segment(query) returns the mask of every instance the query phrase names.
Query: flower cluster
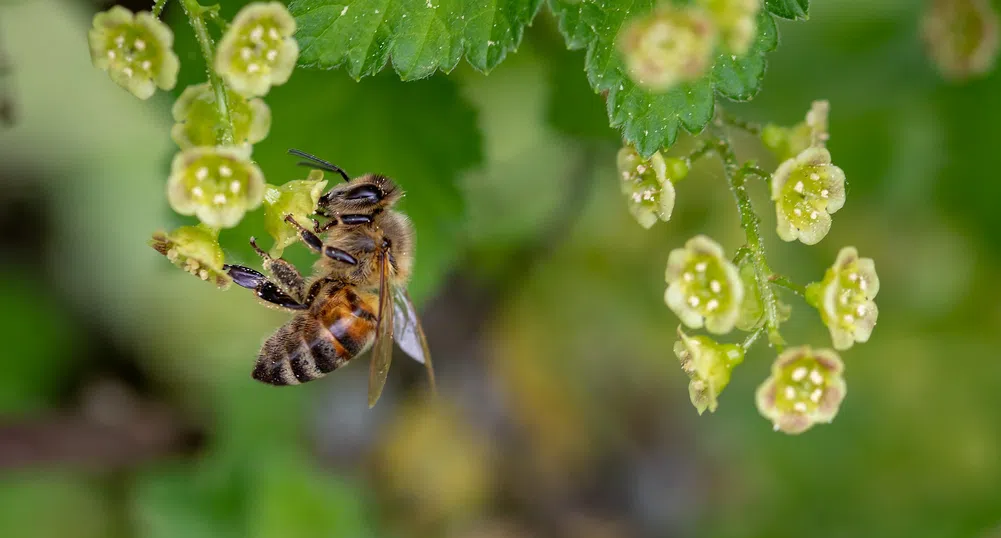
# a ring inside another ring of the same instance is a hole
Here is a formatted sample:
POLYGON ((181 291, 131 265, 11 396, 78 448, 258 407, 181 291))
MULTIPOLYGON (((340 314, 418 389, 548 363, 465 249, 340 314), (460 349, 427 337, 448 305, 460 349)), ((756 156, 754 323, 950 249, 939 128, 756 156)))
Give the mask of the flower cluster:
POLYGON ((650 229, 658 220, 667 222, 672 214, 675 202, 675 189, 673 183, 682 179, 688 174, 688 166, 685 161, 675 158, 664 158, 658 151, 648 159, 643 159, 634 148, 627 146, 620 150, 617 157, 617 166, 620 177, 621 192, 627 197, 629 211, 642 227, 650 229))
MULTIPOLYGON (((296 236, 283 216, 290 213, 303 225, 314 210, 326 182, 316 177, 279 186, 267 186, 263 173, 251 157, 254 145, 266 138, 271 126, 271 111, 260 97, 289 79, 298 58, 298 46, 293 36, 297 25, 286 7, 278 2, 254 2, 242 8, 230 24, 221 23, 224 32, 216 47, 206 23, 210 18, 218 20, 218 6, 204 7, 193 0, 182 0, 208 69, 208 82, 188 86, 174 103, 171 136, 180 149, 173 160, 165 192, 170 205, 178 214, 196 216, 202 224, 155 234, 150 244, 174 263, 205 280, 212 280, 222 287, 230 282, 223 270, 223 254, 217 242, 218 229, 235 227, 247 213, 261 206, 267 196, 265 223, 275 241, 272 251, 279 254, 296 236)), ((141 99, 148 99, 158 87, 167 91, 175 86, 180 62, 173 50, 173 32, 157 18, 164 5, 159 1, 151 12, 133 13, 117 5, 95 16, 88 36, 93 65, 108 72, 113 80, 141 99)))

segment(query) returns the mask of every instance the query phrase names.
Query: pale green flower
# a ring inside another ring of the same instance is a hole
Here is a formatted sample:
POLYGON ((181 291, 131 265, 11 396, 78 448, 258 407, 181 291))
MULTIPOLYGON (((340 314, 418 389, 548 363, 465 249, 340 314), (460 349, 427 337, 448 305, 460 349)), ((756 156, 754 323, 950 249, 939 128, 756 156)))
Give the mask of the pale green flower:
POLYGON ((830 152, 823 148, 811 146, 795 157, 782 163, 776 171, 772 179, 772 199, 775 203, 777 218, 777 234, 785 241, 799 240, 806 245, 816 244, 826 236, 831 227, 831 215, 843 207, 845 200, 845 173, 831 162, 830 152))
POLYGON ((772 365, 771 375, 757 390, 756 403, 760 413, 772 422, 775 430, 791 434, 801 433, 811 428, 814 424, 831 422, 836 415, 847 391, 843 376, 843 365, 836 351, 824 349, 813 350, 808 346, 789 349, 782 353, 772 365))
POLYGON ((265 188, 264 176, 257 165, 250 161, 248 149, 232 147, 194 147, 178 153, 174 158, 167 186, 167 196, 172 209, 183 215, 195 215, 205 224, 214 228, 228 228, 236 226, 247 211, 255 209, 262 204, 265 188))
POLYGON ((698 79, 711 69, 717 37, 717 30, 705 9, 698 7, 679 7, 668 3, 662 5, 649 14, 640 17, 630 22, 618 39, 618 46, 623 56, 629 76, 637 85, 655 92, 664 92, 679 83, 698 79))
POLYGON ((149 244, 156 250, 167 257, 171 262, 203 280, 211 281, 222 289, 228 288, 232 280, 223 268, 224 256, 215 232, 203 226, 183 226, 169 233, 161 231, 154 234, 149 244))
MULTIPOLYGON (((224 125, 216 104, 216 97, 212 87, 209 83, 188 86, 175 103, 172 110, 173 117, 176 122, 171 131, 171 138, 183 149, 198 146, 213 146, 221 142, 221 135, 224 125)), ((271 113, 264 101, 258 98, 248 99, 232 91, 227 91, 227 100, 235 144, 256 144, 267 136, 271 123, 271 113)))
POLYGON ((293 35, 296 29, 296 22, 284 5, 278 2, 255 2, 241 9, 220 42, 216 52, 215 69, 229 86, 236 92, 246 96, 264 96, 272 87, 283 84, 289 79, 297 61, 299 50, 293 35))
POLYGON ((648 159, 643 159, 631 146, 621 148, 617 155, 617 168, 620 175, 620 185, 622 193, 626 196, 630 212, 641 226, 648 229, 659 220, 667 222, 670 218, 675 204, 675 190, 673 182, 683 179, 687 175, 688 165, 682 159, 671 158, 665 159, 658 151, 648 159))
POLYGON ((271 251, 272 257, 280 257, 284 248, 298 240, 299 232, 283 219, 290 214, 299 224, 308 229, 312 227, 310 216, 316 209, 318 201, 328 182, 323 179, 323 171, 312 170, 307 180, 292 180, 280 186, 268 185, 264 197, 264 220, 265 228, 275 241, 271 251))
POLYGON ((691 328, 700 328, 704 325, 708 331, 719 334, 730 332, 737 320, 745 291, 737 269, 724 255, 723 248, 706 236, 700 235, 689 240, 683 248, 674 250, 670 253, 665 277, 668 287, 665 293, 665 301, 685 325, 691 328))
POLYGON ((729 382, 732 369, 744 360, 744 351, 740 346, 732 344, 720 344, 705 336, 688 336, 678 327, 679 340, 674 346, 674 351, 680 362, 683 370, 690 376, 689 392, 691 401, 700 415, 707 410, 714 412, 718 406, 718 397, 729 382))
POLYGON ((172 49, 173 34, 170 28, 147 12, 135 14, 122 6, 113 6, 107 11, 96 14, 93 19, 93 25, 88 34, 91 57, 95 67, 107 71, 112 80, 140 99, 148 99, 155 91, 156 87, 166 90, 172 89, 176 83, 179 61, 172 49))
POLYGON ((829 329, 834 348, 840 350, 849 349, 856 342, 863 343, 868 341, 877 321, 878 309, 874 301, 879 289, 879 280, 875 270, 874 261, 869 258, 860 258, 855 247, 846 247, 841 249, 833 266, 828 269, 823 280, 809 285, 806 290, 808 301, 819 310, 822 320, 829 329))

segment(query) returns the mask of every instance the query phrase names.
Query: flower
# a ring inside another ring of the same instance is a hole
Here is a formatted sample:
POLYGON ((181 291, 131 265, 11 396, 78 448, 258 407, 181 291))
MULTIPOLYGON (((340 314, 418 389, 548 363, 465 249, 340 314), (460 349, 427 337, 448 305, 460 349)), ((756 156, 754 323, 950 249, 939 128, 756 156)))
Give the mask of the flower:
POLYGON ((166 90, 172 89, 176 83, 179 66, 179 60, 172 50, 173 34, 170 28, 147 12, 135 14, 122 6, 113 6, 107 11, 96 14, 93 19, 93 25, 88 34, 91 56, 94 66, 108 72, 112 80, 140 99, 148 99, 154 92, 156 87, 166 90))
POLYGON ((962 80, 985 74, 991 71, 995 63, 999 47, 999 28, 998 13, 988 0, 932 0, 924 12, 921 29, 927 52, 942 75, 950 80, 962 80))
POLYGON ((756 18, 761 6, 761 0, 700 0, 700 4, 708 10, 719 29, 721 42, 729 51, 736 55, 743 55, 747 53, 755 38, 756 18))
POLYGON ((770 377, 757 389, 756 403, 761 415, 772 421, 775 430, 791 434, 799 434, 811 428, 814 424, 831 422, 836 415, 847 390, 843 377, 843 363, 836 352, 826 349, 812 349, 808 346, 787 349, 773 363, 770 377))
POLYGON ((834 348, 838 350, 850 349, 855 342, 864 343, 869 339, 877 320, 878 310, 874 300, 879 290, 879 281, 873 260, 869 258, 860 258, 855 247, 844 247, 840 251, 833 266, 827 270, 823 280, 807 286, 806 293, 808 302, 819 310, 822 320, 829 329, 834 348))
POLYGON ((637 84, 651 91, 663 92, 681 82, 695 80, 705 74, 712 64, 712 54, 716 44, 717 32, 705 9, 692 7, 686 8, 663 5, 650 14, 635 20, 628 25, 619 38, 618 43, 630 77, 637 84))
POLYGON ((278 2, 262 3, 258 2, 247 5, 238 12, 230 27, 220 41, 215 57, 215 69, 229 86, 236 92, 248 96, 264 96, 271 87, 283 84, 289 79, 297 61, 299 51, 297 43, 292 36, 296 29, 296 22, 285 6, 278 2))
POLYGON ((690 376, 689 393, 691 401, 700 415, 706 410, 713 412, 718 408, 718 396, 729 383, 732 369, 744 360, 744 351, 740 346, 733 344, 720 344, 705 336, 688 336, 678 327, 678 335, 682 339, 674 344, 674 352, 681 363, 682 369, 690 376))
POLYGON ((306 180, 292 180, 280 186, 268 185, 264 197, 264 210, 265 228, 275 241, 270 254, 274 257, 280 257, 284 248, 295 242, 300 233, 284 220, 285 215, 291 214, 295 220, 308 229, 312 224, 309 217, 316 209, 318 201, 328 181, 323 179, 323 172, 319 170, 312 170, 306 180))
POLYGON ((648 159, 643 159, 633 147, 626 146, 619 150, 617 157, 617 167, 621 177, 620 185, 622 192, 627 198, 630 212, 642 227, 649 229, 659 220, 667 222, 670 218, 675 204, 675 189, 672 182, 683 179, 688 174, 688 164, 681 159, 671 158, 665 159, 658 151, 648 159))
POLYGON ((831 216, 845 204, 844 171, 832 164, 830 154, 825 148, 809 147, 795 157, 784 162, 777 169, 772 180, 772 200, 776 202, 777 234, 785 241, 799 240, 806 245, 816 244, 829 232, 831 225, 831 216))
POLYGON ((736 322, 745 291, 736 267, 724 257, 723 249, 711 239, 700 234, 686 242, 684 248, 674 250, 670 253, 666 271, 666 280, 668 287, 665 293, 665 301, 685 325, 691 328, 701 328, 704 323, 708 331, 719 334, 729 332, 736 322))
POLYGON ((804 121, 792 127, 783 127, 773 124, 768 124, 762 129, 761 138, 766 147, 772 150, 781 161, 794 157, 810 147, 824 147, 829 139, 828 119, 830 107, 829 102, 825 100, 812 102, 810 109, 807 113, 804 121))
POLYGON ((216 233, 203 226, 183 226, 168 234, 162 231, 155 233, 149 243, 154 249, 168 258, 171 262, 203 280, 211 281, 222 289, 228 288, 232 280, 223 268, 224 254, 218 242, 216 233))
POLYGON ((180 152, 174 158, 167 186, 167 196, 172 209, 183 215, 196 215, 206 225, 217 228, 230 228, 239 223, 245 213, 261 205, 265 189, 264 177, 258 166, 249 160, 249 151, 240 148, 210 147, 195 147, 180 152))
MULTIPOLYGON (((220 142, 223 122, 216 106, 216 97, 212 86, 208 83, 188 86, 175 103, 172 110, 173 117, 176 122, 171 131, 171 138, 183 149, 198 146, 213 146, 220 142)), ((271 111, 262 100, 257 98, 248 99, 232 91, 227 91, 227 99, 235 144, 254 144, 261 141, 267 136, 271 122, 271 111)))

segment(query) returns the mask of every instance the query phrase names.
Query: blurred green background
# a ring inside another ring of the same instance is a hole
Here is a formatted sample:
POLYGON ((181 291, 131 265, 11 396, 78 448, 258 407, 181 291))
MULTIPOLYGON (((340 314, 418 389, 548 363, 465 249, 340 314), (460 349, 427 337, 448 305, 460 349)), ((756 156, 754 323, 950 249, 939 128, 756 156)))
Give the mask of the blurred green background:
MULTIPOLYGON (((171 266, 145 243, 154 231, 187 222, 168 208, 163 190, 172 153, 169 108, 183 86, 203 79, 201 59, 177 5, 167 7, 182 64, 178 89, 140 103, 91 66, 86 39, 91 17, 106 4, 26 0, 0 2, 0 44, 15 65, 9 80, 18 118, 15 127, 0 130, 0 505, 0 536, 5 538, 398 537, 977 537, 1001 537, 1001 181, 998 177, 1001 72, 962 85, 943 82, 923 53, 918 24, 923 1, 814 1, 809 22, 780 22, 781 44, 771 58, 762 93, 750 104, 722 104, 732 113, 757 121, 799 122, 814 99, 831 100, 831 153, 849 177, 848 200, 828 237, 814 248, 767 238, 771 265, 802 283, 818 278, 845 244, 876 260, 882 284, 880 321, 871 341, 844 353, 849 393, 836 420, 795 438, 774 432, 754 408, 754 388, 766 377, 775 353, 759 345, 736 370, 715 414, 698 417, 688 400, 687 380, 671 350, 678 321, 662 302, 666 255, 696 233, 709 233, 732 252, 743 240, 718 162, 702 161, 679 187, 673 219, 645 232, 630 218, 613 169, 617 138, 583 75, 583 52, 567 52, 546 9, 529 29, 521 48, 487 77, 462 64, 453 73, 402 84, 391 72, 356 83, 343 73, 300 70, 266 97, 275 122, 254 155, 272 184, 305 177, 284 152, 291 146, 318 154, 357 174, 370 171, 395 176, 409 193, 402 206, 418 225, 418 259, 412 291, 422 309, 444 396, 434 408, 422 405, 423 373, 416 363, 397 357, 383 401, 366 410, 364 358, 317 383, 281 391, 249 379, 258 347, 287 316, 262 307, 242 288, 221 292, 171 266)), ((826 346, 829 338, 816 313, 793 296, 794 317, 783 331, 790 342, 826 346)), ((265 235, 259 212, 221 236, 228 258, 257 266, 246 238, 265 235)), ((776 164, 753 139, 739 138, 738 152, 771 168, 776 164)), ((770 232, 775 218, 760 191, 755 199, 770 232)), ((311 255, 297 245, 287 255, 305 268, 311 255)), ((223 14, 232 17, 240 4, 223 2, 223 14)))

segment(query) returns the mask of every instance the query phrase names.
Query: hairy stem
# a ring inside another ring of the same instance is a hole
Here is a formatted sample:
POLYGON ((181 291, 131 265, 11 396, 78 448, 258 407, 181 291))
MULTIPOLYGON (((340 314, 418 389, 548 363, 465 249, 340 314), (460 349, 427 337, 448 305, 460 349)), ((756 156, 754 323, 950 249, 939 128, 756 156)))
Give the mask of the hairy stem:
POLYGON ((769 341, 781 351, 784 342, 779 331, 778 301, 769 283, 770 271, 767 262, 760 230, 760 220, 754 210, 745 186, 746 175, 742 172, 721 121, 716 120, 711 124, 710 135, 723 162, 724 171, 739 210, 741 226, 745 233, 749 254, 754 271, 755 284, 758 288, 764 306, 765 320, 764 326, 769 336, 769 341))
POLYGON ((229 109, 226 89, 221 79, 214 70, 214 45, 208 32, 204 17, 205 8, 199 4, 197 0, 180 0, 183 8, 193 29, 199 44, 206 66, 208 79, 214 91, 216 104, 223 126, 220 142, 221 145, 230 145, 234 143, 233 129, 229 109))
POLYGON ((156 0, 152 8, 152 13, 153 17, 159 18, 165 5, 167 0, 156 0))
POLYGON ((749 334, 745 339, 740 345, 744 352, 748 351, 749 349, 756 341, 762 334, 766 332, 767 328, 765 324, 762 324, 749 334))
POLYGON ((714 151, 714 145, 708 141, 704 141, 685 157, 686 163, 690 166, 703 157, 714 151))
POLYGON ((778 274, 773 274, 769 279, 770 282, 775 285, 788 290, 803 298, 806 298, 806 291, 804 286, 795 283, 791 281, 786 277, 778 274))
POLYGON ((725 111, 720 110, 717 115, 720 120, 727 125, 743 130, 751 134, 756 136, 761 134, 762 128, 759 124, 741 119, 731 115, 725 111))

